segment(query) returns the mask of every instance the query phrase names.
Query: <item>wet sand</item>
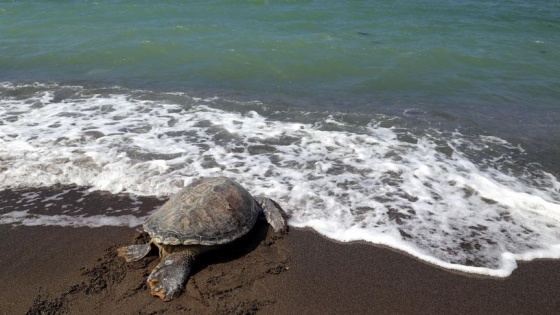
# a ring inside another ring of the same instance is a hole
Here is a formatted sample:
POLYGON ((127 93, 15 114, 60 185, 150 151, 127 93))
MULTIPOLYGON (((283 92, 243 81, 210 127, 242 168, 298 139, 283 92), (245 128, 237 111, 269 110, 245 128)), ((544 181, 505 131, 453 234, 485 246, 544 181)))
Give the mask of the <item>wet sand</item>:
MULTIPOLYGON (((144 280, 158 261, 154 254, 140 262, 126 263, 115 254, 118 246, 145 241, 142 235, 129 227, 106 227, 94 228, 82 227, 20 226, 0 225, 0 282, 5 286, 0 295, 0 314, 318 314, 556 314, 560 308, 560 262, 546 260, 523 263, 507 279, 489 279, 454 273, 427 264, 401 253, 367 244, 343 244, 330 241, 309 230, 291 229, 287 235, 276 235, 262 220, 249 235, 219 250, 200 256, 183 294, 173 301, 165 303, 150 295, 144 280)), ((111 204, 110 197, 104 196, 104 203, 111 204)))

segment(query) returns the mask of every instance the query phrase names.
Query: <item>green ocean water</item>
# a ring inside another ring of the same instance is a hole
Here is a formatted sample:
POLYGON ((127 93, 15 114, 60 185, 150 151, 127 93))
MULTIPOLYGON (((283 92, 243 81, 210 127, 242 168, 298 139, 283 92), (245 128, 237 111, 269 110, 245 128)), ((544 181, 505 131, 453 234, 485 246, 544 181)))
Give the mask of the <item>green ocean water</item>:
POLYGON ((0 80, 12 82, 54 81, 61 82, 85 82, 167 90, 226 90, 255 95, 275 93, 305 97, 365 98, 375 103, 438 106, 518 106, 530 108, 557 109, 560 105, 560 4, 556 1, 459 1, 427 0, 408 2, 396 1, 261 1, 222 0, 214 1, 0 1, 0 80))
MULTIPOLYGON (((185 1, 0 1, 0 189, 65 186, 107 191, 117 194, 169 196, 199 176, 226 176, 236 179, 254 193, 273 197, 291 214, 290 225, 311 228, 336 241, 364 241, 391 247, 447 269, 504 277, 516 269, 516 261, 560 257, 560 4, 558 0, 516 1, 446 0, 392 1, 243 1, 239 0, 185 1)), ((0 224, 77 226, 140 225, 149 210, 102 208, 93 213, 72 202, 59 209, 33 206, 44 201, 41 193, 22 196, 23 202, 0 210, 0 224)))

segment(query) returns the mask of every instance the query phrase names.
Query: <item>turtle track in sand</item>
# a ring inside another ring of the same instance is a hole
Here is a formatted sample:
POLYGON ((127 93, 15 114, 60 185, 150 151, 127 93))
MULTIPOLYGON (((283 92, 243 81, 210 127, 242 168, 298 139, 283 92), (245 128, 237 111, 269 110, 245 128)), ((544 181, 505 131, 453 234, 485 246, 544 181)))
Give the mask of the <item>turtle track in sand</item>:
MULTIPOLYGON (((93 266, 86 266, 81 269, 83 281, 70 286, 65 292, 57 296, 38 295, 26 314, 94 314, 105 313, 146 314, 249 314, 266 313, 267 308, 276 302, 267 286, 273 285, 274 278, 289 270, 291 259, 291 253, 287 244, 287 235, 275 233, 264 219, 259 219, 253 229, 245 236, 229 244, 223 245, 220 249, 203 254, 198 257, 183 294, 175 300, 165 303, 149 295, 146 279, 159 260, 154 250, 146 259, 128 264, 116 254, 117 245, 107 248, 103 256, 93 266)), ((150 240, 146 233, 135 233, 134 243, 144 243, 150 240)))

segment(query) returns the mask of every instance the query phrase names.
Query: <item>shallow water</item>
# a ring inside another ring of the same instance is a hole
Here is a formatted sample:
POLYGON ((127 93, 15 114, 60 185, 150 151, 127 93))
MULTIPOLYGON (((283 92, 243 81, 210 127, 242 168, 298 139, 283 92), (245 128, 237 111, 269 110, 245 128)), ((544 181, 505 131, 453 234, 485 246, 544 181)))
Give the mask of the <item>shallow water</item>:
POLYGON ((0 189, 24 189, 21 207, 1 209, 0 224, 51 225, 139 225, 147 212, 134 209, 99 209, 98 213, 82 210, 78 201, 47 213, 35 213, 33 204, 46 201, 32 189, 60 184, 81 186, 51 198, 67 198, 93 189, 139 196, 169 196, 198 176, 232 176, 254 193, 272 196, 290 213, 292 226, 310 227, 331 238, 342 241, 362 240, 394 247, 446 268, 505 277, 516 267, 515 259, 560 258, 560 136, 560 110, 559 5, 550 2, 422 1, 407 5, 388 2, 247 1, 165 2, 114 1, 109 3, 69 1, 63 3, 17 2, 0 4, 0 96, 0 189))
POLYGON ((147 1, 125 1, 3 2, 0 6, 0 53, 0 80, 63 81, 78 80, 152 89, 159 88, 175 91, 186 89, 229 89, 254 94, 279 93, 288 94, 350 96, 362 95, 377 102, 449 106, 518 105, 543 108, 558 107, 560 60, 560 5, 554 1, 463 1, 427 0, 403 3, 391 1, 272 1, 217 0, 213 1, 169 1, 162 3, 147 1))
MULTIPOLYGON (((163 93, 117 88, 92 90, 74 86, 45 85, 25 86, 3 85, 4 92, 20 96, 3 98, 0 126, 3 170, 0 174, 1 187, 36 187, 58 185, 77 185, 118 193, 124 192, 136 195, 169 196, 197 177, 223 175, 235 178, 253 193, 274 197, 292 215, 291 226, 311 227, 325 235, 341 241, 363 240, 389 245, 448 268, 506 276, 516 266, 513 258, 556 257, 560 235, 560 184, 555 176, 527 159, 525 150, 498 137, 449 131, 443 129, 409 127, 406 117, 371 114, 283 111, 257 101, 247 102, 219 98, 200 98, 181 93, 163 93)), ((115 212, 123 209, 105 209, 96 214, 80 213, 35 214, 21 209, 2 214, 0 221, 6 224, 42 224, 85 225, 113 224, 139 225, 143 217, 132 213, 114 218, 115 212)))

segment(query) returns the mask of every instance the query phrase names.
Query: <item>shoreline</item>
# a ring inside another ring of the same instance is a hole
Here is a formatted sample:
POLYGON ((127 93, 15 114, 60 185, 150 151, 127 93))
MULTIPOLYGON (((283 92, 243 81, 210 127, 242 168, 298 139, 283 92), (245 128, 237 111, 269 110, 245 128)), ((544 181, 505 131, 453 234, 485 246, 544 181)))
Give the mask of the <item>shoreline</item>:
POLYGON ((156 256, 132 265, 115 259, 114 250, 118 246, 130 243, 135 234, 134 229, 119 227, 87 228, 47 227, 12 227, 2 224, 0 231, 3 239, 20 240, 18 244, 3 241, 0 247, 2 253, 0 281, 11 288, 0 293, 0 311, 5 314, 40 314, 49 310, 55 314, 89 314, 113 312, 128 314, 141 314, 153 312, 168 314, 190 313, 217 314, 229 312, 245 314, 340 314, 448 314, 452 312, 458 314, 553 314, 560 306, 560 297, 556 294, 560 288, 560 261, 540 260, 519 263, 518 269, 508 278, 479 278, 447 271, 389 249, 365 244, 342 244, 333 242, 314 232, 304 229, 291 229, 287 236, 277 239, 262 225, 256 235, 267 234, 252 248, 244 249, 240 255, 238 244, 226 250, 225 255, 217 250, 197 261, 198 265, 188 281, 185 292, 173 302, 164 303, 150 295, 144 283, 147 275, 157 262, 156 256))
MULTIPOLYGON (((150 295, 145 280, 159 260, 154 254, 139 262, 127 263, 116 255, 116 247, 131 244, 139 238, 138 228, 105 226, 101 227, 21 226, 0 224, 0 282, 7 288, 0 293, 0 314, 258 314, 541 314, 554 314, 560 307, 560 260, 543 259, 518 263, 518 268, 507 278, 486 277, 444 269, 392 248, 361 242, 344 243, 331 240, 309 229, 291 228, 287 235, 276 235, 262 219, 250 233, 237 241, 198 257, 183 294, 167 304, 150 295)), ((63 187, 38 190, 33 202, 22 202, 25 191, 3 190, 0 194, 0 212, 25 211, 36 213, 56 214, 64 208, 83 208, 82 213, 92 216, 98 214, 98 208, 126 209, 136 205, 135 215, 145 215, 165 202, 156 198, 131 199, 126 196, 99 192, 84 195, 76 189, 55 200, 51 196, 59 194, 63 187)))

